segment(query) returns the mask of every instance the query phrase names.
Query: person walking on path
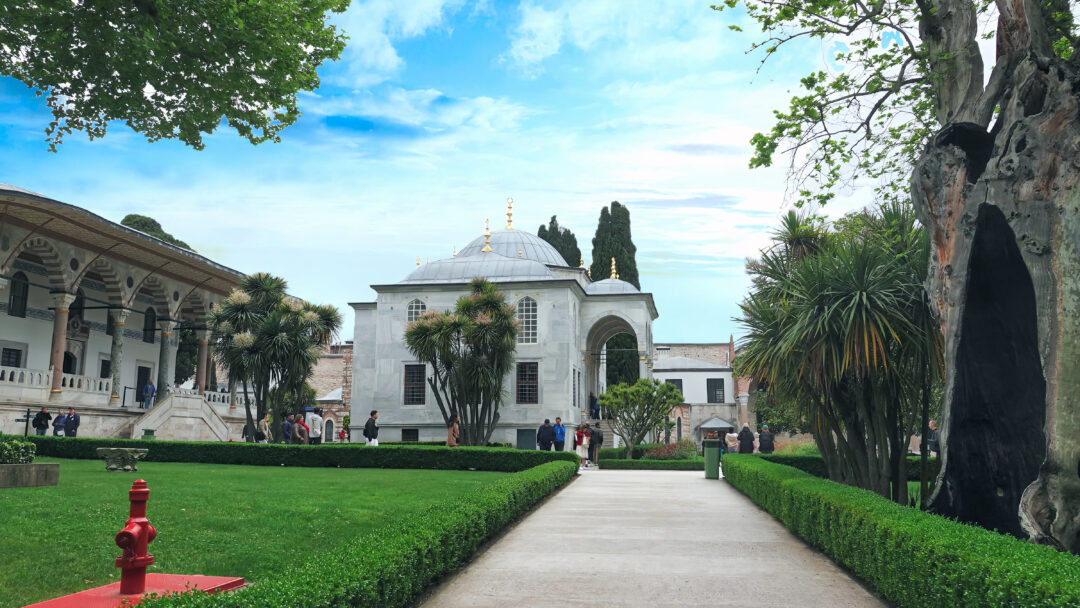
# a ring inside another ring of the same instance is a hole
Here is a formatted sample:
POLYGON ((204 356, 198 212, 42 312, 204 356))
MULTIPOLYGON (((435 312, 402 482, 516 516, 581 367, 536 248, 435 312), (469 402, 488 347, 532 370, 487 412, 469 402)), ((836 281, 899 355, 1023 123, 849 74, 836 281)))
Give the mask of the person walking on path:
POLYGON ((737 453, 739 440, 737 435, 732 427, 725 436, 726 453, 737 453))
POLYGON ((302 414, 298 414, 295 418, 292 433, 292 444, 306 445, 309 441, 309 430, 307 426, 304 422, 302 414))
POLYGON ((743 454, 752 454, 754 450, 754 434, 749 428, 748 424, 744 424, 743 428, 738 435, 739 446, 738 449, 738 453, 743 454))
POLYGON ((156 388, 152 381, 148 381, 143 387, 142 395, 143 401, 143 408, 148 409, 153 405, 153 401, 156 393, 156 388))
POLYGON ((759 452, 763 454, 772 454, 775 448, 774 443, 774 436, 769 430, 769 425, 763 425, 762 430, 759 434, 759 452))
POLYGON ((936 458, 940 449, 940 440, 938 427, 935 420, 930 420, 928 424, 929 429, 927 441, 928 441, 928 446, 929 455, 936 458))
POLYGON ((367 446, 378 446, 378 425, 377 421, 378 417, 378 410, 371 410, 369 418, 365 424, 363 434, 367 441, 367 446))
POLYGON ((64 427, 66 420, 66 415, 61 413, 54 419, 52 423, 53 431, 53 436, 58 437, 63 436, 64 427))
POLYGON ((81 420, 79 415, 75 412, 74 408, 69 408, 69 410, 64 423, 64 437, 76 437, 81 420))
POLYGON ((448 426, 448 431, 446 443, 447 447, 457 447, 460 435, 459 416, 456 414, 452 414, 448 426))
POLYGON ((554 434, 554 445, 555 451, 564 452, 566 433, 566 429, 562 422, 560 417, 557 417, 553 426, 554 434))
POLYGON ((589 444, 588 423, 579 425, 575 434, 575 448, 581 463, 581 469, 586 469, 589 465, 589 444))
POLYGON ((48 413, 48 407, 42 407, 40 411, 35 416, 32 422, 32 424, 38 436, 45 436, 52 420, 52 415, 48 413))
POLYGON ((345 442, 346 438, 346 432, 344 428, 339 429, 339 438, 341 442, 345 442))
POLYGON ((291 442, 294 423, 294 416, 290 413, 282 423, 282 439, 284 444, 290 444, 291 442))
POLYGON ((550 451, 555 439, 555 431, 550 422, 550 419, 545 419, 543 424, 537 429, 537 446, 540 451, 550 451))
POLYGON ((599 457, 599 451, 604 441, 604 436, 602 430, 599 425, 595 425, 591 429, 589 446, 590 452, 590 459, 593 464, 598 463, 599 457))
POLYGON ((264 413, 263 417, 259 421, 257 425, 256 441, 260 443, 268 443, 272 441, 272 435, 268 421, 268 414, 264 413))
POLYGON ((598 400, 597 396, 594 393, 590 392, 589 399, 589 407, 590 415, 592 419, 599 419, 600 415, 598 400))
POLYGON ((323 429, 323 420, 320 409, 316 408, 308 418, 307 422, 310 428, 310 443, 313 445, 317 445, 321 444, 321 441, 323 429))

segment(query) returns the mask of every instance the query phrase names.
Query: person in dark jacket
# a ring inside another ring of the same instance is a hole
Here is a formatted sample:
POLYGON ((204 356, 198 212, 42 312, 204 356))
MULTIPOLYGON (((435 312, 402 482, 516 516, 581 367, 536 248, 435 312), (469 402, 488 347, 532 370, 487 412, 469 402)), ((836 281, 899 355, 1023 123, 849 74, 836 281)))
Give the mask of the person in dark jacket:
POLYGON ((32 422, 32 425, 36 431, 37 435, 42 436, 46 435, 48 428, 49 428, 52 417, 48 412, 48 407, 42 407, 40 411, 35 416, 32 422))
POLYGON ((64 431, 65 437, 76 437, 79 425, 80 425, 80 417, 73 408, 69 408, 64 425, 64 431))
POLYGON ((294 415, 289 414, 282 424, 282 436, 285 444, 290 444, 292 439, 292 435, 294 423, 294 415))
POLYGON ((763 454, 772 454, 775 448, 774 441, 774 436, 769 430, 768 425, 763 425, 762 430, 759 434, 759 452, 763 454))
POLYGON ((739 445, 739 454, 752 454, 754 451, 754 434, 745 423, 743 428, 738 435, 739 445))
POLYGON ((554 447, 555 451, 564 451, 566 432, 565 426, 562 424, 561 417, 557 417, 553 426, 554 434, 554 447))
POLYGON ((367 445, 372 446, 378 446, 378 425, 377 421, 378 417, 378 410, 371 410, 369 418, 365 424, 363 434, 367 441, 367 445))
POLYGON ((53 429, 53 436, 58 437, 63 436, 64 425, 66 421, 66 415, 60 414, 54 419, 52 423, 53 429))
POLYGON ((551 426, 550 419, 545 419, 543 424, 538 428, 537 435, 537 446, 540 451, 550 451, 555 439, 555 432, 554 427, 551 426))
POLYGON ((603 443, 604 439, 603 431, 598 425, 592 427, 590 430, 590 438, 589 449, 591 462, 596 463, 598 462, 598 453, 603 443))
POLYGON ((940 450, 940 437, 938 427, 935 420, 930 420, 928 426, 929 426, 928 441, 927 443, 930 456, 937 457, 938 453, 940 450))
POLYGON ((599 419, 600 415, 600 410, 597 397, 594 393, 590 392, 589 397, 589 407, 590 415, 592 419, 599 419))

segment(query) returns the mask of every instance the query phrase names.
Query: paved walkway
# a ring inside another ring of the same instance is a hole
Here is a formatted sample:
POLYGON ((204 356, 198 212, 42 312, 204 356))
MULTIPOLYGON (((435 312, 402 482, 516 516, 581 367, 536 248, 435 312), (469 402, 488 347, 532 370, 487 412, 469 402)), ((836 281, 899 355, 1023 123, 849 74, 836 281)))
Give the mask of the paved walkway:
POLYGON ((705 480, 702 472, 589 470, 521 522, 462 571, 442 583, 419 605, 425 608, 474 607, 598 607, 717 606, 883 607, 882 603, 823 555, 815 552, 726 482, 705 480))

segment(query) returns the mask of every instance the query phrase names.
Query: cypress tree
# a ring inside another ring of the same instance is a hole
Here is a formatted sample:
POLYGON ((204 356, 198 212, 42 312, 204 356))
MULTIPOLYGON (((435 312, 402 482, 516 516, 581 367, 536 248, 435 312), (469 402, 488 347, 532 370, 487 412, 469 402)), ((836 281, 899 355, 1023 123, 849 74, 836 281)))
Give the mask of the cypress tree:
POLYGON ((569 266, 576 266, 582 258, 581 252, 578 246, 576 238, 572 231, 559 225, 557 221, 557 216, 553 215, 548 226, 541 225, 538 230, 538 236, 553 246, 560 254, 569 266))
MULTIPOLYGON (((590 269, 592 280, 597 281, 611 277, 611 258, 615 259, 619 279, 626 281, 640 289, 639 277, 635 259, 636 249, 631 238, 630 214, 628 208, 614 200, 609 207, 602 208, 593 244, 592 263, 590 269)), ((606 361, 607 365, 607 385, 636 382, 639 377, 639 365, 636 337, 630 334, 620 334, 608 340, 606 361)))

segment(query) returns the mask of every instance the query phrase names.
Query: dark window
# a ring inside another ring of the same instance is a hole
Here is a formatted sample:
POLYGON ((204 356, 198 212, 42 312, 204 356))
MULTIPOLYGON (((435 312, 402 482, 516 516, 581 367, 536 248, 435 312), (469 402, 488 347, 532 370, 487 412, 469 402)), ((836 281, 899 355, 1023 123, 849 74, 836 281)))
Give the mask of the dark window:
POLYGON ((22 366, 22 352, 20 349, 10 348, 3 348, 0 357, 0 366, 17 368, 22 366))
POLYGON ((401 441, 406 442, 419 442, 419 429, 402 429, 401 441))
POLYGON ((107 320, 106 327, 106 333, 109 337, 113 335, 114 327, 114 319, 111 311, 107 311, 106 316, 107 320))
POLYGON ((669 379, 664 381, 665 383, 672 384, 681 392, 683 391, 683 383, 682 379, 669 379))
POLYGON ((85 298, 83 290, 79 289, 76 293, 76 297, 69 309, 69 321, 77 319, 80 323, 84 320, 85 302, 85 298))
POLYGON ((677 417, 676 422, 677 436, 677 440, 680 441, 682 440, 682 436, 683 426, 681 417, 677 417))
POLYGON ((707 379, 707 403, 725 403, 724 379, 720 378, 713 378, 711 379, 707 379))
POLYGON ((27 309, 29 282, 25 274, 21 272, 17 272, 11 279, 8 307, 8 313, 10 316, 25 317, 27 309))
POLYGON ((404 405, 424 405, 426 393, 425 386, 425 381, 426 365, 405 365, 404 396, 404 405))
POLYGON ((104 359, 100 361, 99 378, 105 379, 110 377, 111 373, 111 364, 110 360, 104 359))
POLYGON ((517 403, 522 404, 538 404, 538 363, 534 362, 517 363, 517 403))
POLYGON ((63 356, 63 366, 62 370, 64 374, 78 374, 78 359, 72 352, 65 352, 63 356))
POLYGON ((144 314, 143 333, 142 340, 147 343, 154 343, 154 339, 156 328, 156 312, 152 307, 147 309, 144 314))

